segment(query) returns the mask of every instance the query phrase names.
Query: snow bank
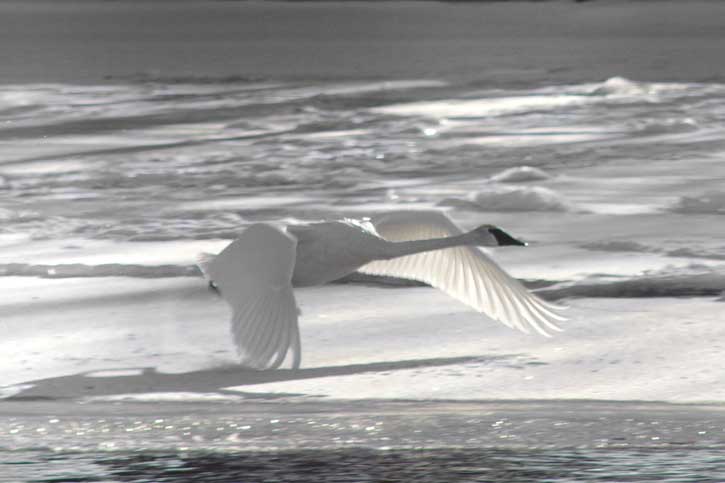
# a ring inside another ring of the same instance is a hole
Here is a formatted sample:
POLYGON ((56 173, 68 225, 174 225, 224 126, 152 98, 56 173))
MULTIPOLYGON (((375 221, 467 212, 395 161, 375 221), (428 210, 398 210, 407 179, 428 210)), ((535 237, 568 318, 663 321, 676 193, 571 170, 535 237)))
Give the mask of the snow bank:
POLYGON ((439 206, 451 206, 461 209, 476 211, 507 212, 544 211, 551 212, 563 212, 570 211, 571 207, 568 201, 563 198, 560 194, 550 189, 541 187, 516 187, 492 186, 483 191, 475 193, 467 200, 451 198, 440 201, 439 206))
POLYGON ((647 88, 647 84, 633 81, 619 76, 615 76, 608 79, 589 92, 593 95, 610 96, 625 96, 629 97, 636 96, 643 96, 649 94, 650 90, 647 88))
POLYGON ((664 100, 666 98, 693 95, 701 95, 703 86, 695 83, 673 83, 639 82, 622 77, 616 76, 610 78, 605 81, 590 88, 588 94, 592 96, 600 96, 604 97, 608 100, 622 100, 626 102, 634 101, 657 102, 664 100))
POLYGON ((497 97, 487 97, 471 99, 452 99, 394 104, 372 108, 372 112, 391 115, 404 116, 415 116, 439 118, 472 119, 538 111, 551 111, 565 107, 582 105, 589 102, 584 96, 554 95, 547 93, 540 95, 532 95, 497 97))
POLYGON ((510 183, 524 182, 545 180, 550 178, 550 175, 544 171, 538 168, 527 166, 520 166, 507 169, 491 177, 490 180, 495 182, 510 183))

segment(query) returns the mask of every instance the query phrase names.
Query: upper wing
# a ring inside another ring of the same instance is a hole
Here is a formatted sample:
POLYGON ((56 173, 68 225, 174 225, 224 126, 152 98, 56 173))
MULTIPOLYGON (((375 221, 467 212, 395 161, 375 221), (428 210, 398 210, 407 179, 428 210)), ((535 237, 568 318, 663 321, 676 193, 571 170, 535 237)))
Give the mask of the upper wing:
MULTIPOLYGON (((478 248, 462 246, 405 256, 389 260, 371 262, 358 270, 364 273, 400 277, 422 281, 443 291, 462 302, 510 327, 529 333, 531 328, 548 337, 548 330, 561 331, 554 321, 567 320, 556 312, 562 308, 547 302, 532 294, 519 282, 510 276, 478 248)), ((461 230, 443 213, 432 211, 401 211, 383 214, 371 220, 380 236, 390 241, 402 241, 446 237, 461 234, 461 230)))
POLYGON ((294 238, 269 225, 255 224, 246 229, 239 238, 229 245, 205 267, 208 275, 223 297, 233 307, 232 332, 242 363, 259 369, 276 368, 282 364, 291 345, 294 353, 293 368, 299 367, 301 357, 298 324, 298 312, 292 289, 291 280, 295 262, 296 242, 294 238))

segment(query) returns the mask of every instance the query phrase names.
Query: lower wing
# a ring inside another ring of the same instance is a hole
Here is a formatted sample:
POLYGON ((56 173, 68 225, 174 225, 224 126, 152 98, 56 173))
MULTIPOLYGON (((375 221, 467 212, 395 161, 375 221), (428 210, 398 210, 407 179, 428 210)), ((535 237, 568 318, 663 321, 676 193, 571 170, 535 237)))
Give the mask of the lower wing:
POLYGON ((243 364, 260 369, 276 369, 283 363, 290 348, 293 353, 292 368, 299 368, 301 356, 298 322, 298 311, 292 289, 291 280, 295 262, 296 239, 267 224, 255 224, 246 229, 241 236, 203 266, 205 274, 232 308, 232 335, 243 364))

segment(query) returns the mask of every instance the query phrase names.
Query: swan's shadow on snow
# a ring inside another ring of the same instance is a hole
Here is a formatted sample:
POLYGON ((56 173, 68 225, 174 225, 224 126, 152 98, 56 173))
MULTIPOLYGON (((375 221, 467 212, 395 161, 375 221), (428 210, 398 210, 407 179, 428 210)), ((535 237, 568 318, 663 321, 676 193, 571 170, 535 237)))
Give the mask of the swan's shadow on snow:
POLYGON ((211 368, 184 373, 160 373, 153 367, 105 369, 25 382, 17 386, 20 390, 4 400, 9 401, 51 400, 92 396, 107 396, 127 394, 185 392, 205 394, 218 393, 243 396, 249 398, 271 399, 302 395, 298 394, 268 393, 231 391, 225 388, 248 385, 326 377, 444 366, 471 363, 485 364, 493 362, 505 362, 518 356, 514 355, 479 356, 421 359, 321 367, 295 370, 288 369, 261 371, 246 368, 236 365, 211 368), (123 374, 112 375, 114 371, 123 374))

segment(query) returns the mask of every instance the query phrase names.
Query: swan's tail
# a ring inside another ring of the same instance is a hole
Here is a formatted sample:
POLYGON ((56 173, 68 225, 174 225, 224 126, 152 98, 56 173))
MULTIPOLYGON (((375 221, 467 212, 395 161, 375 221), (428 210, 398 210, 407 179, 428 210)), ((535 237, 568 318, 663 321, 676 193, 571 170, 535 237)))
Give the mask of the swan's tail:
POLYGON ((213 261, 217 255, 205 252, 200 252, 196 258, 196 264, 200 270, 202 274, 209 282, 213 282, 212 277, 210 271, 210 266, 213 261))

